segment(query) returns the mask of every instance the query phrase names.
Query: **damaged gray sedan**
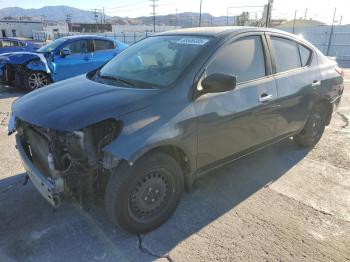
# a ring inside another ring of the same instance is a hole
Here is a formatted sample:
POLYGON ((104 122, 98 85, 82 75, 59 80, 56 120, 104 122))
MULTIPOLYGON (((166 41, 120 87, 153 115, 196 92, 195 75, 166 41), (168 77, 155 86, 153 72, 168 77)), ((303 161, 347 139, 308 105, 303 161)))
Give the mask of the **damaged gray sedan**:
POLYGON ((9 133, 17 132, 16 139, 17 147, 28 176, 44 198, 57 208, 68 194, 77 199, 86 208, 92 203, 98 190, 104 190, 106 211, 113 222, 131 233, 143 233, 155 229, 167 220, 177 207, 184 190, 190 190, 194 180, 199 176, 242 156, 289 137, 302 147, 313 147, 319 140, 341 98, 343 90, 342 70, 338 68, 336 62, 324 56, 311 44, 290 34, 275 30, 260 28, 232 27, 185 29, 158 34, 136 43, 99 69, 77 77, 51 85, 30 93, 13 102, 9 133))

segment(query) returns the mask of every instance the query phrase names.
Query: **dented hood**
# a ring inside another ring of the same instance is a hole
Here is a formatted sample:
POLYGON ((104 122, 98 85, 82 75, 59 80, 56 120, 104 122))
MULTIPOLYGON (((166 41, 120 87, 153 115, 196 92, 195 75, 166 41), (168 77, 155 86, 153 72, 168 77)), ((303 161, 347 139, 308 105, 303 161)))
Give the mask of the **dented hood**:
POLYGON ((153 96, 160 91, 156 89, 142 89, 117 87, 95 82, 88 79, 85 75, 83 75, 53 84, 30 93, 15 101, 12 106, 12 112, 15 117, 32 124, 43 127, 66 131, 73 131, 112 117, 118 120, 118 116, 147 107, 151 103, 149 97, 153 96))
POLYGON ((23 64, 32 60, 37 59, 45 59, 44 54, 31 52, 11 52, 9 53, 4 53, 0 55, 0 63, 20 64, 23 64))

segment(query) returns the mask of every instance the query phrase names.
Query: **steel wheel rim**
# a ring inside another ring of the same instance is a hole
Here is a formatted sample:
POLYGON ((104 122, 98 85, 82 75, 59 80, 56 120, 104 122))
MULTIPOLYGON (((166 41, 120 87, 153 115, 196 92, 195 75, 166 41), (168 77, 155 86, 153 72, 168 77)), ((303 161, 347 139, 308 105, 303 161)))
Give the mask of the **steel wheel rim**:
POLYGON ((44 86, 48 84, 48 80, 45 74, 40 72, 37 72, 30 74, 28 78, 28 85, 32 91, 33 90, 34 90, 44 86))
POLYGON ((128 199, 128 208, 129 214, 136 222, 141 223, 148 223, 154 220, 162 213, 161 211, 166 209, 166 208, 172 201, 174 197, 175 187, 175 182, 173 177, 170 172, 164 169, 157 169, 150 172, 141 177, 137 182, 131 192, 128 199))

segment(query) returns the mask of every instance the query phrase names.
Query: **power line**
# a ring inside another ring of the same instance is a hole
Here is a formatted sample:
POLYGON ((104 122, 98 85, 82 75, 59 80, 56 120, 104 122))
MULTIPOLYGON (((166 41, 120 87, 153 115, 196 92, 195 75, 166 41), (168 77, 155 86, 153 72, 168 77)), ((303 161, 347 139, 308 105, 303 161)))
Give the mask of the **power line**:
POLYGON ((143 2, 137 2, 137 3, 122 5, 120 6, 110 7, 106 9, 117 9, 127 7, 134 6, 146 3, 149 1, 141 1, 143 2))

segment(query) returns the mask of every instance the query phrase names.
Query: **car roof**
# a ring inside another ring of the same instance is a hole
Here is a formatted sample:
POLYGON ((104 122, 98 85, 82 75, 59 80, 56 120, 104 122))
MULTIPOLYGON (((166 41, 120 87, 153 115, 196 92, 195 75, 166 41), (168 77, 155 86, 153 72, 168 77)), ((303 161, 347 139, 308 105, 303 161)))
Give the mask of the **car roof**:
POLYGON ((66 36, 61 38, 66 39, 68 40, 69 39, 97 39, 110 40, 114 40, 112 39, 107 37, 95 35, 74 35, 72 36, 66 36))
POLYGON ((26 40, 19 39, 15 38, 7 37, 1 37, 0 40, 5 40, 14 41, 25 42, 26 40))
POLYGON ((237 26, 221 26, 217 27, 204 27, 188 28, 173 30, 168 31, 155 34, 158 36, 161 35, 179 35, 200 36, 204 36, 215 37, 229 35, 233 33, 240 34, 238 33, 251 32, 271 32, 280 33, 294 37, 296 37, 296 36, 285 31, 270 28, 260 27, 237 26))

